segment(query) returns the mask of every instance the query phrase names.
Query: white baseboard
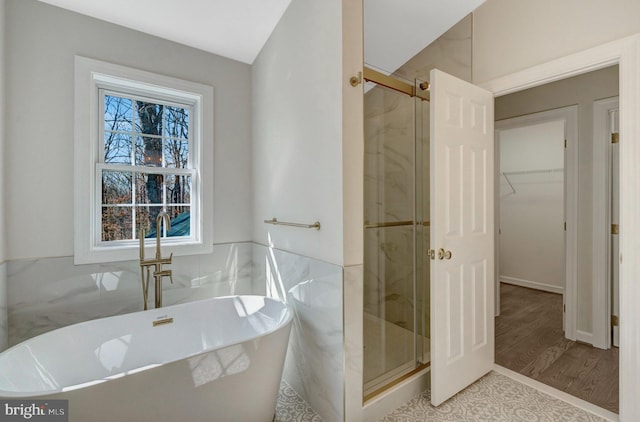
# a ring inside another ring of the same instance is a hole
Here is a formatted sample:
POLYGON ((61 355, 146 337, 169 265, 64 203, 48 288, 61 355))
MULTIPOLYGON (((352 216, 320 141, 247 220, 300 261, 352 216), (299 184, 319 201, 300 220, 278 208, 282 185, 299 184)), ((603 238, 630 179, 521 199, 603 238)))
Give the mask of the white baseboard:
POLYGON ((500 276, 500 282, 519 286, 533 289, 545 291, 553 293, 561 294, 565 293, 563 287, 548 284, 527 280, 504 276, 500 276))
POLYGON ((508 377, 550 396, 568 403, 574 406, 611 422, 619 422, 620 420, 619 415, 602 408, 564 392, 547 385, 501 366, 495 364, 493 370, 498 373, 508 377))

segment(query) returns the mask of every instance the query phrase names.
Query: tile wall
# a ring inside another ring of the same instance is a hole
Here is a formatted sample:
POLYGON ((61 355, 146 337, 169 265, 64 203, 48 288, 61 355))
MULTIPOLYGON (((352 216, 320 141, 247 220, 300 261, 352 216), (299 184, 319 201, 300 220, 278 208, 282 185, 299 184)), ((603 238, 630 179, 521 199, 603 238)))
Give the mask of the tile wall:
MULTIPOLYGON (((174 257, 172 265, 174 284, 165 279, 163 286, 163 302, 165 306, 218 296, 237 294, 258 294, 281 298, 294 309, 294 318, 283 378, 326 420, 343 420, 344 408, 344 380, 342 267, 248 242, 216 245, 212 254, 196 256, 174 257)), ((72 257, 11 261, 6 264, 8 292, 8 323, 9 345, 13 345, 42 333, 68 325, 93 319, 139 311, 143 308, 140 269, 137 261, 74 266, 72 257)), ((0 336, 7 326, 6 322, 0 319, 0 336)), ((153 303, 153 288, 150 288, 149 303, 153 303)), ((0 316, 2 313, 2 295, 0 290, 0 316)), ((4 281, 0 270, 0 284, 4 281)))
POLYGON ((284 378, 323 419, 329 421, 344 421, 344 342, 343 319, 343 273, 341 267, 301 256, 256 245, 253 250, 253 281, 263 285, 254 285, 254 291, 281 298, 294 309, 294 320, 284 372, 284 378))

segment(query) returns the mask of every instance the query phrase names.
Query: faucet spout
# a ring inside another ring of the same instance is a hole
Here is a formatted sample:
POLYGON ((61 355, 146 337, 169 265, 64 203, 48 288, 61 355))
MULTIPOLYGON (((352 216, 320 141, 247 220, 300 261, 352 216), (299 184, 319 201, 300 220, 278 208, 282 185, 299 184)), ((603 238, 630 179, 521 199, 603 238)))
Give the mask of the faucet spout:
POLYGON ((171 225, 169 215, 165 211, 161 211, 158 215, 156 221, 156 259, 161 259, 162 254, 161 253, 161 245, 162 223, 164 219, 165 228, 167 232, 171 230, 171 225))

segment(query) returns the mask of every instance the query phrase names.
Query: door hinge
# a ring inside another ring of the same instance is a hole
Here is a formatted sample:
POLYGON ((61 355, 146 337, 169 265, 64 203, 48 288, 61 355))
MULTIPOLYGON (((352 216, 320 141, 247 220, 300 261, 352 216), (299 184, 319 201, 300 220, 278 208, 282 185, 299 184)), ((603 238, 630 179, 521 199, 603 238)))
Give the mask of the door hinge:
POLYGON ((611 315, 611 323, 612 327, 616 327, 619 326, 619 317, 616 315, 611 315))
POLYGON ((564 147, 566 150, 567 146, 567 141, 565 138, 564 143, 564 147))
POLYGON ((567 229, 567 224, 568 223, 564 222, 564 231, 568 230, 567 229))
POLYGON ((614 144, 619 143, 619 133, 615 132, 617 133, 611 133, 611 143, 614 144))
POLYGON ((615 234, 615 235, 619 234, 619 225, 617 224, 612 224, 611 227, 611 234, 615 234))
POLYGON ((563 304, 563 312, 567 313, 566 312, 566 304, 563 304))

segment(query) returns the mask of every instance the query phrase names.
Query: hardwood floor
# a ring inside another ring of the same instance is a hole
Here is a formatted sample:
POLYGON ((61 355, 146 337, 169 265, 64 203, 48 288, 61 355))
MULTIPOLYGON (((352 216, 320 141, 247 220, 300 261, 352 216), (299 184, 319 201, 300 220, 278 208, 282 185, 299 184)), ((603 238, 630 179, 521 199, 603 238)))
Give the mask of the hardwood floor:
POLYGON ((562 329, 562 295, 515 286, 502 283, 500 292, 501 308, 501 315, 495 319, 496 347, 496 363, 500 365, 616 413, 619 411, 619 399, 618 348, 613 347, 609 350, 603 350, 587 345, 567 340, 562 329))

